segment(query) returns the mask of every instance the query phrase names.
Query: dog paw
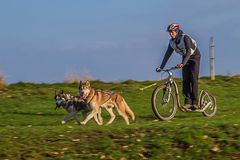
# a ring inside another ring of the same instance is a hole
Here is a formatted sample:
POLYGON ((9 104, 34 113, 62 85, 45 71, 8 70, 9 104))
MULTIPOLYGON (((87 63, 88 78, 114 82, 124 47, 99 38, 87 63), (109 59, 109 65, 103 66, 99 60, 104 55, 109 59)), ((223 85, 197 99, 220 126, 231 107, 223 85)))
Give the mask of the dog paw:
POLYGON ((60 122, 63 124, 64 124, 67 122, 65 121, 60 122))
POLYGON ((87 123, 84 122, 80 122, 81 125, 85 125, 87 123))
POLYGON ((109 122, 105 124, 107 126, 111 124, 111 122, 109 122))

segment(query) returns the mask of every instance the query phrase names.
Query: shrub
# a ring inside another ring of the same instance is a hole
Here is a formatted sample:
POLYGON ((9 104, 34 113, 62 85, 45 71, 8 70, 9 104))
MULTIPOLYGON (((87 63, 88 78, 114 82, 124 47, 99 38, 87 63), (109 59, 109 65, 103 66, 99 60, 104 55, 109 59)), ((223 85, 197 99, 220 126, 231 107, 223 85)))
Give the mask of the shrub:
POLYGON ((6 84, 5 82, 3 73, 0 71, 0 90, 3 90, 6 84))
POLYGON ((79 83, 80 80, 86 81, 87 80, 94 80, 94 78, 91 74, 87 72, 81 73, 80 74, 72 71, 73 72, 69 72, 65 74, 65 78, 64 82, 67 83, 79 83))

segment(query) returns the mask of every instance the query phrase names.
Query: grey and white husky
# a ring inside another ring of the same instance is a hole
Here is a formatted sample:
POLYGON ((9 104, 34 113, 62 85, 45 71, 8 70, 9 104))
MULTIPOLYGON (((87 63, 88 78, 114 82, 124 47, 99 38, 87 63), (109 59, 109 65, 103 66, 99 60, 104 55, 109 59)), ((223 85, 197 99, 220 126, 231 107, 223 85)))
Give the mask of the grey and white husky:
POLYGON ((57 94, 55 90, 55 95, 54 97, 56 105, 55 110, 61 107, 62 107, 69 113, 64 119, 62 122, 62 124, 65 124, 72 116, 76 120, 79 125, 80 123, 80 121, 77 116, 77 113, 81 113, 83 115, 84 119, 86 118, 87 114, 91 112, 92 110, 92 108, 81 98, 77 96, 73 96, 70 94, 65 94, 62 90, 61 92, 57 94))

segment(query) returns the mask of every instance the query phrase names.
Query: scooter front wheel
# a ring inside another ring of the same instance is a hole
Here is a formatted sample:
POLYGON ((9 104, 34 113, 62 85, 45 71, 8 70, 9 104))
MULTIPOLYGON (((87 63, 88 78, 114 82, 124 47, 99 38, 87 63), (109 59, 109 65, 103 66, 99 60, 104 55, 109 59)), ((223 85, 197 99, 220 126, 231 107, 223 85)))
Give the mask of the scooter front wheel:
POLYGON ((152 94, 152 109, 157 118, 161 120, 168 120, 172 119, 175 115, 177 111, 177 107, 176 98, 175 96, 169 89, 166 85, 162 85, 157 87, 156 87, 152 94))

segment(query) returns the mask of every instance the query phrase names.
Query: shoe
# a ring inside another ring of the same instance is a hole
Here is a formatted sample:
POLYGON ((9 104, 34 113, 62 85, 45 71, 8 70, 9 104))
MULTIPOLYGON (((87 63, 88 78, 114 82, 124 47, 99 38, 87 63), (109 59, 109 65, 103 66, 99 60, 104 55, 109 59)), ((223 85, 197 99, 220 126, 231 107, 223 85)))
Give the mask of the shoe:
POLYGON ((192 105, 188 104, 184 104, 183 107, 184 109, 189 110, 190 109, 192 105))
POLYGON ((191 108, 193 110, 194 110, 198 109, 198 105, 197 104, 193 104, 191 108))

